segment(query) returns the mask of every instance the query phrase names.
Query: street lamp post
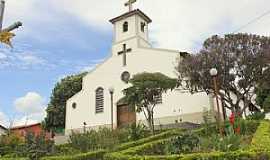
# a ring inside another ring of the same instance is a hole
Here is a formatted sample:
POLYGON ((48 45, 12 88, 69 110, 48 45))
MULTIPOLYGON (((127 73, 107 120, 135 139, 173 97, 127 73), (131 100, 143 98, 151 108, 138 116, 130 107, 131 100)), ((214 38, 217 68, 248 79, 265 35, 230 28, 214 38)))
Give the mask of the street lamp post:
POLYGON ((220 134, 222 134, 222 131, 220 121, 221 121, 220 114, 220 110, 218 96, 218 91, 217 82, 217 78, 218 72, 216 68, 212 68, 210 71, 210 75, 213 77, 214 91, 215 96, 216 100, 216 105, 218 114, 217 117, 217 121, 219 122, 217 122, 220 134))
POLYGON ((113 131, 113 99, 114 89, 115 88, 111 87, 110 86, 109 91, 111 98, 111 128, 113 131))

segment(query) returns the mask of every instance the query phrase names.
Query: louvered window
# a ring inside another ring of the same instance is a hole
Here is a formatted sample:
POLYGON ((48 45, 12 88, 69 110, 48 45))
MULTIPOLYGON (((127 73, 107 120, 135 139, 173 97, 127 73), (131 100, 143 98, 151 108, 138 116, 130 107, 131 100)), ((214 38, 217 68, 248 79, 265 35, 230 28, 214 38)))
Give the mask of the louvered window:
POLYGON ((100 89, 99 87, 96 91, 96 113, 102 113, 104 110, 104 89, 100 87, 100 89))

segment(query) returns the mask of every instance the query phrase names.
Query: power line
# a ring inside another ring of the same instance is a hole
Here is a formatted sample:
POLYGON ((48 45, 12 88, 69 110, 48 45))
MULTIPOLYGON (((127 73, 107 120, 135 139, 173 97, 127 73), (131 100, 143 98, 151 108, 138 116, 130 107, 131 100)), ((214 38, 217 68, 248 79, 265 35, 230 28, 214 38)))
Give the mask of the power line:
POLYGON ((268 10, 268 11, 253 19, 247 23, 248 24, 243 25, 231 33, 239 32, 238 31, 242 30, 242 29, 247 27, 249 25, 259 20, 265 16, 269 14, 270 14, 270 10, 268 10))

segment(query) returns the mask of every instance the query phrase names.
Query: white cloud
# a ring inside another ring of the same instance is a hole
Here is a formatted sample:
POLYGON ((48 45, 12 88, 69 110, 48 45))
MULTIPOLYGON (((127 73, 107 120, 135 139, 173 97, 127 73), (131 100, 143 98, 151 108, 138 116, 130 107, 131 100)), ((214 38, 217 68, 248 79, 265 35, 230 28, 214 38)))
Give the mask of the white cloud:
MULTIPOLYGON (((139 8, 154 20, 150 27, 151 37, 152 41, 157 43, 158 47, 171 48, 183 50, 193 50, 195 45, 201 45, 202 41, 214 34, 219 34, 228 33, 240 27, 269 9, 270 4, 270 0, 187 0, 172 0, 168 1, 160 0, 149 0, 145 1, 138 1, 135 6, 139 8)), ((83 22, 99 29, 108 29, 112 28, 108 20, 123 13, 127 10, 122 4, 126 1, 121 0, 113 1, 104 0, 94 1, 76 0, 76 2, 72 0, 61 0, 55 1, 51 0, 50 3, 56 8, 61 8, 70 14, 76 15, 83 22)), ((269 26, 270 28, 270 14, 256 23, 250 25, 242 30, 240 31, 270 36, 269 26)))
POLYGON ((19 60, 20 60, 24 63, 26 64, 24 65, 42 65, 46 64, 45 60, 41 58, 34 55, 28 54, 23 54, 18 56, 19 60))
POLYGON ((3 60, 5 60, 7 57, 7 55, 3 53, 0 53, 0 61, 3 60))
POLYGON ((25 96, 18 98, 14 101, 14 104, 16 108, 16 110, 24 114, 28 114, 29 115, 43 112, 45 104, 45 102, 44 98, 39 95, 38 93, 34 92, 28 92, 25 96))
MULTIPOLYGON (((172 0, 168 1, 160 0, 148 0, 146 1, 139 1, 135 4, 135 8, 139 8, 152 18, 153 22, 150 27, 150 35, 151 41, 155 43, 157 47, 185 50, 189 51, 201 45, 205 39, 214 34, 220 34, 229 33, 240 27, 270 9, 270 0, 182 0, 172 0)), ((6 16, 5 20, 10 23, 16 20, 22 20, 25 24, 24 30, 21 34, 35 36, 42 38, 42 34, 38 32, 41 24, 56 25, 58 20, 66 16, 76 16, 83 23, 87 24, 91 27, 101 32, 108 31, 112 31, 112 27, 108 20, 126 12, 128 8, 124 7, 125 0, 112 0, 114 1, 102 0, 97 1, 91 0, 50 0, 44 1, 26 0, 28 1, 7 0, 6 16), (53 12, 48 13, 48 9, 53 12), (54 18, 58 16, 61 18, 54 18)), ((258 21, 241 30, 241 32, 245 32, 265 35, 270 36, 270 15, 268 15, 258 21)), ((61 28, 57 27, 50 27, 53 29, 65 29, 64 25, 61 28)))
POLYGON ((23 116, 18 116, 14 119, 13 126, 23 125, 27 124, 27 125, 39 122, 41 122, 44 118, 46 114, 45 107, 46 107, 45 100, 42 96, 35 92, 28 92, 25 96, 17 98, 14 102, 15 109, 21 114, 19 115, 25 115, 23 116))
POLYGON ((47 57, 46 59, 40 56, 44 52, 37 50, 31 50, 30 48, 24 47, 23 47, 19 45, 16 49, 10 49, 6 47, 0 48, 0 68, 8 68, 10 69, 11 67, 21 69, 51 69, 56 66, 55 65, 47 60, 47 57))

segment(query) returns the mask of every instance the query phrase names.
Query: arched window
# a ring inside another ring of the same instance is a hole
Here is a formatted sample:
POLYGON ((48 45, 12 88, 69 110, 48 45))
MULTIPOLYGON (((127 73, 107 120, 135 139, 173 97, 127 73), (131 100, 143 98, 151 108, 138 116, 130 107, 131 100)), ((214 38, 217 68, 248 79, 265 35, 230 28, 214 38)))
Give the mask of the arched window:
POLYGON ((96 89, 96 109, 95 107, 96 113, 102 113, 104 110, 104 89, 100 87, 96 89))
POLYGON ((123 27, 123 32, 127 32, 128 30, 128 22, 124 22, 123 27))

